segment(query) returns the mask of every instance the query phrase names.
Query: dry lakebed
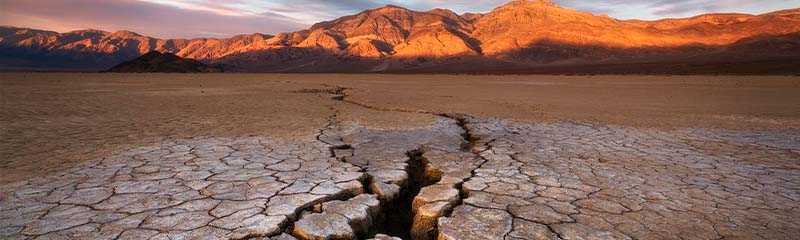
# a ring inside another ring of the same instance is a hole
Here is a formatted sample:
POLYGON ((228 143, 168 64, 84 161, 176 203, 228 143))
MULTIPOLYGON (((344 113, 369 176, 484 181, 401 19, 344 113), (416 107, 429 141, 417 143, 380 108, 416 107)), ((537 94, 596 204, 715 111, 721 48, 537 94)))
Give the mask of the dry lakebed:
POLYGON ((0 239, 555 239, 797 239, 800 224, 800 78, 789 76, 564 76, 533 75, 157 74, 27 73, 0 73, 0 239))

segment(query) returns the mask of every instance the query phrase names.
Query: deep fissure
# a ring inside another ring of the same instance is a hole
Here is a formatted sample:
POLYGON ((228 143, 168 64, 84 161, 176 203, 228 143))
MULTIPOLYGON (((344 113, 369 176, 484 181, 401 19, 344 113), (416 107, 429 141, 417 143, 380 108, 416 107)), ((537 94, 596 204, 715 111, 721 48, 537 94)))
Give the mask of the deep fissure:
MULTIPOLYGON (((377 220, 369 229, 368 236, 357 236, 362 237, 372 237, 379 233, 406 239, 412 239, 412 228, 414 220, 413 202, 423 188, 436 184, 441 180, 441 175, 429 176, 427 171, 428 161, 424 156, 426 150, 424 145, 418 148, 407 152, 408 166, 406 171, 408 175, 407 185, 401 189, 399 197, 390 202, 382 203, 381 212, 377 220)), ((345 92, 350 88, 322 84, 326 87, 332 87, 335 89, 316 89, 301 91, 307 93, 325 93, 333 95, 332 100, 344 102, 372 110, 381 111, 416 113, 433 115, 453 120, 458 127, 464 132, 460 133, 461 138, 460 150, 471 154, 476 158, 480 158, 481 162, 476 169, 483 165, 487 160, 480 156, 480 149, 475 148, 480 140, 468 127, 469 122, 466 115, 454 113, 437 113, 425 111, 414 111, 402 109, 386 109, 348 100, 349 95, 345 92)), ((455 207, 463 204, 463 200, 468 196, 461 183, 454 186, 459 193, 459 198, 456 204, 444 213, 444 216, 449 217, 455 207)), ((339 156, 336 150, 354 150, 353 146, 346 144, 340 144, 330 146, 331 156, 343 161, 348 156, 339 156)), ((372 180, 370 175, 366 174, 362 182, 365 193, 372 194, 369 184, 372 180)), ((428 239, 434 239, 438 233, 438 226, 434 225, 434 229, 428 239)), ((472 169, 470 177, 463 181, 467 181, 475 175, 475 169, 472 169)), ((329 129, 333 125, 332 121, 325 129, 329 129)), ((286 230, 291 231, 293 226, 289 226, 286 230)))
POLYGON ((411 229, 413 224, 414 216, 412 208, 412 203, 414 199, 419 193, 422 188, 437 183, 439 179, 426 174, 426 169, 429 162, 424 158, 425 148, 420 146, 420 148, 407 152, 408 162, 408 182, 406 187, 402 189, 399 197, 395 200, 385 205, 380 221, 373 228, 372 235, 380 233, 405 239, 411 239, 411 229))
MULTIPOLYGON (((455 186, 459 193, 459 199, 457 204, 452 208, 462 205, 465 199, 469 197, 468 192, 464 189, 463 184, 471 180, 476 174, 476 170, 481 168, 488 160, 481 155, 482 151, 487 151, 491 149, 491 143, 495 141, 494 139, 485 143, 486 149, 481 150, 476 148, 480 140, 480 138, 467 126, 469 122, 465 116, 460 114, 441 114, 440 116, 455 120, 458 126, 462 129, 463 133, 461 135, 464 141, 461 146, 463 151, 472 153, 474 157, 481 160, 479 164, 475 168, 470 171, 470 176, 461 183, 455 186)), ((452 209, 443 215, 449 218, 452 213, 452 209)))

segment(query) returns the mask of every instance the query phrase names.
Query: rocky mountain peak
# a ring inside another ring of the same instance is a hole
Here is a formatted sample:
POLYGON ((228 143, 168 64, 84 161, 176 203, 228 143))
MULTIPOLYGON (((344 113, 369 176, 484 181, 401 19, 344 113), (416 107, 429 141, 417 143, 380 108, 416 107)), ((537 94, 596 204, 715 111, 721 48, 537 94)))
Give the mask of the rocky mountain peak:
POLYGON ((110 33, 105 31, 94 29, 82 29, 84 30, 79 30, 67 32, 68 34, 72 33, 70 34, 108 34, 110 33))
POLYGON ((435 8, 437 9, 433 9, 426 12, 429 13, 430 13, 443 16, 447 18, 456 19, 456 18, 460 18, 461 16, 451 10, 447 9, 435 8))
POLYGON ((789 9, 777 11, 769 13, 767 14, 770 15, 779 16, 792 17, 796 17, 800 16, 800 8, 796 8, 794 9, 789 9))
POLYGON ((492 30, 491 28, 498 27, 502 29, 509 28, 521 28, 526 30, 532 26, 554 26, 558 24, 566 24, 580 22, 595 26, 600 25, 607 25, 616 20, 605 16, 600 16, 587 12, 580 12, 573 9, 565 8, 548 1, 537 0, 533 1, 527 0, 515 0, 499 7, 484 15, 474 22, 477 29, 483 28, 487 30, 492 30))
POLYGON ((64 35, 76 40, 79 38, 101 38, 110 34, 109 32, 99 30, 91 29, 84 29, 86 30, 82 30, 72 31, 64 34, 64 35))
POLYGON ((122 31, 117 31, 109 35, 109 37, 114 38, 128 39, 135 38, 143 37, 143 36, 137 33, 130 31, 120 30, 122 31))
POLYGON ((412 11, 406 8, 394 5, 389 4, 385 5, 385 6, 371 10, 369 10, 367 11, 378 12, 397 11, 412 11))
POLYGON ((178 57, 173 54, 168 53, 164 53, 162 54, 161 52, 153 50, 150 51, 139 57, 139 59, 144 60, 150 60, 163 57, 173 58, 177 58, 178 57))
POLYGON ((546 0, 514 0, 507 3, 496 8, 497 9, 521 9, 542 8, 561 8, 560 6, 550 1, 546 0))
POLYGON ((496 8, 487 14, 488 15, 497 14, 495 15, 506 14, 516 14, 525 17, 538 17, 542 18, 555 17, 563 17, 573 15, 586 15, 578 11, 562 7, 549 1, 543 0, 515 0, 496 8))

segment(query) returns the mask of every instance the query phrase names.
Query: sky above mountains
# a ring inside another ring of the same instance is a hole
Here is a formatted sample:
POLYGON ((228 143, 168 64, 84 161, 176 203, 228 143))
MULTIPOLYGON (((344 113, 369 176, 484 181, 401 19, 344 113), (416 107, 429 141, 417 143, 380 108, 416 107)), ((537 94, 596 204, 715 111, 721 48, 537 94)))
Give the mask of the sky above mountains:
MULTIPOLYGON (((434 8, 447 8, 459 13, 470 12, 487 12, 509 0, 230 0, 32 0, 0 0, 0 25, 23 27, 61 31, 91 28, 111 31, 118 30, 129 30, 151 36, 166 38, 227 37, 237 34, 258 32, 270 34, 303 29, 316 22, 328 20, 389 4, 401 6, 416 10, 428 10, 434 8)), ((622 19, 654 19, 691 16, 711 12, 764 13, 777 10, 800 7, 800 0, 608 0, 604 1, 584 0, 552 0, 559 5, 597 14, 605 14, 622 19)))

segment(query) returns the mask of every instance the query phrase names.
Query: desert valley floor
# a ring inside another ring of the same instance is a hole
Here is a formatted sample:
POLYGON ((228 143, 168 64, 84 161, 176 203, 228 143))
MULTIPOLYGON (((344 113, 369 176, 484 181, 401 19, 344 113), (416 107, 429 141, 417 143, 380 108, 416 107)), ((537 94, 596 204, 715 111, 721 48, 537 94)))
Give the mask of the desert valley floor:
POLYGON ((800 77, 726 76, 548 76, 392 75, 162 74, 10 73, 0 73, 0 239, 369 239, 753 239, 796 239, 800 224, 800 77))

